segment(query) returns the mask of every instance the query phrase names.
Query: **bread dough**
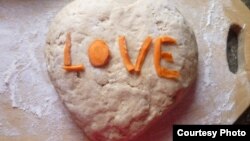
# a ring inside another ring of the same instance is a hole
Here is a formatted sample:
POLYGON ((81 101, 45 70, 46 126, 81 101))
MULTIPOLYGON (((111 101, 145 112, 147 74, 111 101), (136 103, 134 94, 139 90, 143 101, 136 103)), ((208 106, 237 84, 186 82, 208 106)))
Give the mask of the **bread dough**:
POLYGON ((86 135, 93 141, 118 141, 129 140, 135 137, 141 133, 168 110, 176 101, 176 95, 182 95, 186 94, 188 89, 195 80, 197 73, 198 54, 196 40, 193 32, 181 14, 164 0, 156 0, 158 1, 146 0, 76 0, 67 6, 57 15, 50 28, 47 39, 45 52, 46 56, 48 70, 51 80, 62 100, 76 122, 83 130, 86 135), (119 51, 118 40, 119 35, 124 35, 127 41, 128 51, 132 62, 135 63, 140 48, 143 42, 148 35, 155 39, 160 36, 167 35, 172 37, 177 40, 177 45, 163 45, 161 49, 173 53, 174 63, 169 63, 162 60, 161 65, 167 68, 180 71, 181 76, 178 80, 162 78, 158 76, 154 67, 153 54, 154 49, 152 44, 147 55, 140 74, 132 74, 127 71, 124 65, 119 51), (89 61, 88 54, 88 47, 95 39, 101 39, 105 41, 109 47, 111 57, 108 65, 102 68, 94 68, 89 61), (65 39, 68 32, 71 32, 72 44, 71 53, 73 65, 84 64, 86 70, 77 74, 76 72, 66 72, 63 68, 63 56, 65 39))

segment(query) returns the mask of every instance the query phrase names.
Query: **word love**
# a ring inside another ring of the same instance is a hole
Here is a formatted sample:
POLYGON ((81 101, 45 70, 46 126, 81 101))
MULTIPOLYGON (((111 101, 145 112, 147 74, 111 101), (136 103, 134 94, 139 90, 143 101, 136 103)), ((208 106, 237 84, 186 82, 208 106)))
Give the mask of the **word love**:
MULTIPOLYGON (((161 59, 163 59, 170 63, 174 63, 172 53, 168 52, 162 52, 161 48, 162 44, 176 44, 176 40, 168 36, 160 36, 162 37, 157 37, 154 44, 154 65, 158 76, 161 77, 171 79, 176 79, 180 77, 180 75, 179 71, 169 69, 160 65, 161 59)), ((150 47, 152 41, 152 37, 147 37, 143 43, 140 49, 135 65, 133 65, 130 59, 127 48, 125 36, 120 36, 118 40, 119 42, 119 48, 123 63, 128 72, 132 73, 134 72, 138 74, 140 73, 141 69, 150 47)), ((110 53, 108 45, 103 40, 97 39, 99 40, 96 40, 89 46, 88 51, 88 55, 90 63, 95 67, 102 67, 108 64, 111 57, 110 58, 110 53)), ((71 62, 71 34, 67 33, 64 50, 64 66, 63 68, 67 71, 82 71, 85 69, 83 65, 72 65, 71 62)))

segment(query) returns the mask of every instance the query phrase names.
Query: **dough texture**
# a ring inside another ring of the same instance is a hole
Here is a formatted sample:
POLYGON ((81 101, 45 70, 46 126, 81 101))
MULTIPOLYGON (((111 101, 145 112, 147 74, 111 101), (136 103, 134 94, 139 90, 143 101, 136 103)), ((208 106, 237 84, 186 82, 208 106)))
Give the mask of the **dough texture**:
POLYGON ((64 8, 56 17, 49 29, 45 52, 48 70, 51 80, 53 84, 65 105, 71 114, 74 120, 89 138, 94 141, 126 141, 132 139, 141 133, 168 110, 176 101, 176 95, 185 95, 188 89, 195 80, 197 73, 198 51, 194 34, 181 14, 175 9, 168 6, 166 0, 76 0, 64 8), (140 48, 145 38, 149 35, 154 39, 162 35, 167 35, 172 37, 177 40, 177 45, 163 45, 162 50, 172 52, 175 63, 168 63, 162 59, 161 65, 166 68, 180 71, 181 77, 177 80, 162 78, 158 76, 154 67, 153 53, 154 49, 152 43, 141 70, 140 74, 132 74, 127 71, 123 63, 118 44, 118 40, 119 35, 124 35, 127 41, 128 51, 132 62, 135 63, 140 48), (102 68, 94 68, 89 61, 88 54, 88 46, 96 39, 102 39, 107 43, 111 54, 109 64, 102 68), (63 56, 65 39, 68 32, 71 32, 72 44, 71 53, 73 65, 84 64, 86 70, 80 73, 72 72, 66 72, 63 68, 63 56))

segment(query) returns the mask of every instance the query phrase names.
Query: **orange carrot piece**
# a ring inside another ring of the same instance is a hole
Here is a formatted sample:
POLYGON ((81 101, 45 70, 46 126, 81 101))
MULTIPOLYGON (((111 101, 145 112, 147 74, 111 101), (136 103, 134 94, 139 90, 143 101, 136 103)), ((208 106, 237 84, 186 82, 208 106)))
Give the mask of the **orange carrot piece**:
POLYGON ((90 46, 88 50, 88 53, 89 59, 91 63, 94 67, 101 67, 107 64, 109 60, 110 54, 109 49, 106 43, 102 40, 95 40, 90 46))
POLYGON ((136 62, 135 68, 135 72, 140 72, 142 65, 148 52, 150 45, 152 41, 152 38, 148 36, 144 42, 141 48, 138 56, 136 62))
POLYGON ((180 77, 180 75, 179 71, 172 70, 166 69, 168 68, 163 68, 160 64, 162 58, 167 60, 172 61, 173 59, 173 58, 171 53, 165 52, 161 53, 161 44, 164 43, 176 44, 176 40, 168 36, 164 36, 162 37, 158 37, 155 42, 154 51, 154 63, 156 71, 159 77, 174 79, 176 79, 180 77))
POLYGON ((180 77, 180 75, 179 71, 171 70, 165 68, 161 68, 161 74, 159 74, 163 77, 172 79, 176 79, 180 77))
POLYGON ((67 71, 83 71, 85 69, 83 65, 79 65, 71 66, 72 65, 71 62, 71 45, 72 47, 71 42, 71 33, 69 33, 71 32, 67 33, 66 38, 64 50, 64 64, 63 68, 67 71))
POLYGON ((166 52, 162 52, 161 55, 162 58, 171 63, 175 62, 174 61, 173 58, 172 53, 166 52))
POLYGON ((64 66, 63 68, 67 71, 75 71, 79 72, 80 71, 84 71, 85 69, 83 65, 76 65, 72 66, 64 66))
POLYGON ((67 33, 66 38, 64 50, 64 65, 66 66, 70 66, 71 64, 71 33, 67 33))
POLYGON ((127 48, 126 41, 124 36, 120 36, 119 39, 119 46, 121 55, 123 59, 123 62, 126 68, 129 72, 132 72, 134 69, 134 67, 129 58, 130 58, 128 52, 127 53, 127 48))
POLYGON ((161 38, 157 38, 155 42, 154 49, 154 64, 156 71, 159 77, 160 76, 161 77, 160 73, 161 75, 161 68, 160 64, 161 56, 161 38))
POLYGON ((169 36, 161 36, 160 39, 161 37, 161 42, 164 43, 172 44, 176 44, 176 40, 169 36))

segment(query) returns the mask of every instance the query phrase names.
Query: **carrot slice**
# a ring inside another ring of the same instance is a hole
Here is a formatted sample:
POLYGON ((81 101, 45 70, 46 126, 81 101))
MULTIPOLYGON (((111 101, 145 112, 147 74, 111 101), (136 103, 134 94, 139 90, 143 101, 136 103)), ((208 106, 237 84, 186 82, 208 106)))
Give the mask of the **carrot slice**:
POLYGON ((89 59, 92 65, 96 67, 101 67, 107 64, 108 63, 110 54, 109 49, 105 42, 102 40, 95 40, 90 46, 88 50, 88 53, 89 59))
POLYGON ((179 78, 180 76, 180 75, 179 71, 171 70, 170 70, 166 68, 161 68, 161 75, 160 73, 161 77, 163 77, 173 79, 179 78))
POLYGON ((135 68, 135 72, 140 72, 142 65, 148 52, 150 45, 152 41, 152 38, 148 36, 144 42, 141 48, 137 59, 136 62, 135 68))
POLYGON ((66 38, 64 50, 64 65, 66 66, 70 66, 71 64, 71 33, 67 33, 66 38))
POLYGON ((180 77, 180 72, 175 70, 170 70, 166 68, 163 68, 160 64, 162 58, 170 62, 173 62, 173 58, 171 53, 167 52, 165 52, 161 53, 161 47, 162 43, 176 44, 176 40, 168 36, 161 36, 163 37, 158 37, 155 42, 154 51, 154 63, 156 71, 159 77, 174 79, 176 79, 180 77))
POLYGON ((161 38, 157 38, 155 42, 154 49, 154 64, 156 71, 159 77, 160 76, 161 78, 161 68, 160 64, 161 56, 161 38))
POLYGON ((161 37, 161 42, 164 43, 172 44, 176 44, 176 40, 169 36, 161 36, 160 39, 161 37))
POLYGON ((124 36, 120 36, 119 38, 119 42, 120 52, 123 59, 123 62, 127 70, 130 72, 134 71, 138 73, 140 72, 142 66, 149 49, 150 45, 152 41, 152 38, 148 36, 145 40, 141 48, 140 49, 139 54, 137 58, 135 66, 132 64, 128 53, 127 48, 126 41, 124 36))
POLYGON ((121 55, 123 59, 123 62, 126 68, 129 72, 132 72, 134 69, 134 67, 129 58, 130 58, 128 52, 127 53, 127 48, 126 43, 125 36, 120 36, 119 39, 119 46, 121 55))
POLYGON ((64 66, 63 68, 67 71, 78 71, 76 72, 80 71, 83 71, 85 69, 83 65, 76 65, 72 66, 64 66))
POLYGON ((174 61, 173 58, 172 53, 166 52, 162 52, 161 55, 162 58, 171 63, 175 62, 174 61))
POLYGON ((72 65, 71 62, 71 45, 72 47, 71 42, 71 33, 69 33, 71 32, 67 33, 66 38, 64 49, 64 64, 63 68, 67 71, 83 71, 85 69, 83 65, 79 65, 71 66, 72 65))

